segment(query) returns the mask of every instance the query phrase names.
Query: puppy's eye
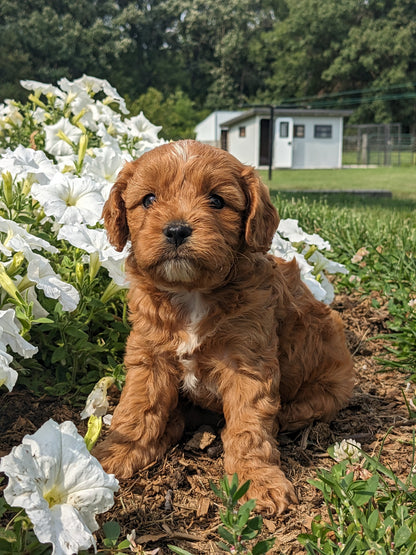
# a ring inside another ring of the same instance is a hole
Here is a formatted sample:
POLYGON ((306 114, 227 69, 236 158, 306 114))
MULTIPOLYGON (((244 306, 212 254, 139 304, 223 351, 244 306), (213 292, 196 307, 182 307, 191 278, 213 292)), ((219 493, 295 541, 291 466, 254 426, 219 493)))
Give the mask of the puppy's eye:
POLYGON ((142 204, 145 209, 147 209, 155 202, 156 198, 156 196, 152 193, 150 193, 145 196, 142 201, 142 204))
POLYGON ((220 196, 215 194, 211 194, 213 195, 210 195, 209 200, 210 206, 215 209, 222 209, 225 205, 225 203, 224 199, 220 196))

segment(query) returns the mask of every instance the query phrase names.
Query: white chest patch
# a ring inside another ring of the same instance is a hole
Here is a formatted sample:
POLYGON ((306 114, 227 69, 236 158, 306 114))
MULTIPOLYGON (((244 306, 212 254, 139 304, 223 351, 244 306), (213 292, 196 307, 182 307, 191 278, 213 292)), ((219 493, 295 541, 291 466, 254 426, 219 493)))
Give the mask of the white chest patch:
POLYGON ((189 393, 197 391, 200 382, 196 376, 196 361, 193 356, 194 352, 198 349, 204 339, 198 332, 198 326, 202 320, 207 314, 209 307, 200 293, 196 292, 181 293, 176 295, 175 300, 180 305, 185 308, 188 315, 188 321, 186 329, 187 335, 187 339, 179 344, 177 351, 177 355, 185 370, 182 388, 189 393))

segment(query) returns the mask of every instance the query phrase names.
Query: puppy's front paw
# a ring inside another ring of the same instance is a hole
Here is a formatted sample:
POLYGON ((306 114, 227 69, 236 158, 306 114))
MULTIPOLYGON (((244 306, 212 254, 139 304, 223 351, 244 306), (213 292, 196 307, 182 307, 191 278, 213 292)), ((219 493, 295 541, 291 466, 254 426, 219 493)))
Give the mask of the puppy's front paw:
POLYGON ((264 512, 270 515, 275 514, 279 515, 285 511, 290 504, 297 504, 298 500, 292 484, 285 476, 283 472, 277 467, 270 467, 265 469, 257 469, 256 473, 250 478, 251 482, 250 487, 248 491, 247 498, 256 499, 256 509, 261 512, 264 512))
POLYGON ((146 451, 140 444, 131 442, 129 443, 117 443, 108 438, 92 450, 92 453, 99 461, 106 472, 114 474, 117 478, 124 479, 131 477, 136 471, 146 466, 155 460, 156 456, 146 451))

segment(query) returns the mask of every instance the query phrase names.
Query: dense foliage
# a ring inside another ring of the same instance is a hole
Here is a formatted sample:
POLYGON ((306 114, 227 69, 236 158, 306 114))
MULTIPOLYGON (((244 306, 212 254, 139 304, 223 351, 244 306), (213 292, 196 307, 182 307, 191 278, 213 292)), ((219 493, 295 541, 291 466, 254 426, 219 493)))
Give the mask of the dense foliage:
POLYGON ((416 68, 415 60, 416 4, 410 0, 234 0, 225 3, 214 0, 173 0, 61 1, 42 0, 20 2, 18 11, 11 0, 0 0, 0 98, 24 98, 18 80, 28 78, 55 83, 62 77, 73 79, 87 73, 109 79, 123 95, 134 101, 141 95, 148 93, 163 104, 162 112, 174 113, 173 120, 180 118, 180 123, 165 131, 168 138, 189 136, 199 116, 194 110, 234 108, 249 103, 285 102, 355 109, 352 122, 400 122, 412 132, 416 124, 415 98, 416 68), (183 114, 184 102, 190 109, 183 114))

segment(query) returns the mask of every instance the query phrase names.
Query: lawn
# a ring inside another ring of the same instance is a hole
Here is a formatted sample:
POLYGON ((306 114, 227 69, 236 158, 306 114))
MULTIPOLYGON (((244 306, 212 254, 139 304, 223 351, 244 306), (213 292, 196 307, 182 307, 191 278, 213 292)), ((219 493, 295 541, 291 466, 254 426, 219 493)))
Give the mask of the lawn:
POLYGON ((268 172, 264 170, 259 171, 262 177, 272 190, 283 191, 338 190, 384 190, 391 191, 394 198, 416 200, 416 167, 378 167, 373 168, 328 169, 306 170, 273 170, 271 183, 268 179, 268 172))

